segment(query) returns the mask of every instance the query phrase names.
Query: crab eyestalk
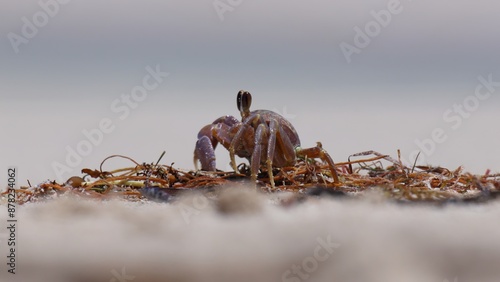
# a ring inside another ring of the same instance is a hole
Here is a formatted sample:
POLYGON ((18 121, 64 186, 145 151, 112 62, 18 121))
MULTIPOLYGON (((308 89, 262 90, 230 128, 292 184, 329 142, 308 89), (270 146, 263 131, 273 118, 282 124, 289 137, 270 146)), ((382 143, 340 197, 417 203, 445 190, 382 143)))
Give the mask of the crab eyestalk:
POLYGON ((249 116, 250 112, 250 108, 252 99, 251 94, 247 91, 241 90, 238 92, 237 99, 237 106, 239 111, 240 111, 242 118, 243 119, 249 116))

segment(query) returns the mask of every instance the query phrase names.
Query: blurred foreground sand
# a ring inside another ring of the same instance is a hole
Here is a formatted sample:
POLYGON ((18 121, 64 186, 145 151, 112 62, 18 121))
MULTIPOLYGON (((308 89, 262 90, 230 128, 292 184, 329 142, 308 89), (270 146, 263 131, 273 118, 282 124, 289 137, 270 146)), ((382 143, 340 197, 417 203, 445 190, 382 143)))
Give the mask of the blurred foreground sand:
MULTIPOLYGON (((442 207, 390 203, 375 195, 360 199, 331 198, 313 199, 288 207, 279 206, 278 201, 291 195, 264 195, 239 187, 226 190, 218 200, 210 200, 199 195, 190 195, 173 204, 157 203, 134 203, 121 200, 93 201, 64 196, 58 199, 39 203, 30 203, 18 208, 17 251, 16 276, 7 273, 6 258, 8 229, 0 228, 2 261, 0 272, 0 281, 242 281, 295 281, 389 282, 498 281, 500 274, 500 200, 479 205, 449 205, 442 207)), ((0 220, 6 224, 7 212, 1 212, 0 220)))

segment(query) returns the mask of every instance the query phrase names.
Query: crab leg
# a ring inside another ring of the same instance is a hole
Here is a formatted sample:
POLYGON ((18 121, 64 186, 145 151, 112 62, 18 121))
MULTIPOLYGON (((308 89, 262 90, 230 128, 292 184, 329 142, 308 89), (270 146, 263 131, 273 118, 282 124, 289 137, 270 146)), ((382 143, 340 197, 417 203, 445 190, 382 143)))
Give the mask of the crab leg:
POLYGON ((280 138, 277 138, 278 144, 283 151, 283 156, 286 163, 282 165, 292 165, 295 163, 296 157, 296 151, 294 146, 288 136, 284 131, 282 127, 278 127, 278 137, 280 138))
POLYGON ((266 124, 260 115, 254 115, 256 116, 249 117, 244 120, 241 126, 234 137, 228 149, 230 154, 231 165, 234 170, 234 171, 238 171, 235 159, 236 144, 240 144, 245 137, 244 136, 246 130, 249 130, 246 128, 253 128, 249 125, 251 124, 258 120, 260 120, 260 124, 266 124))
POLYGON ((253 183, 255 183, 257 179, 257 175, 260 167, 262 152, 263 146, 265 146, 266 138, 267 140, 268 130, 265 124, 260 124, 257 128, 255 135, 254 142, 254 149, 252 154, 250 163, 251 167, 251 178, 253 183))
POLYGON ((337 172, 336 173, 335 165, 332 159, 328 153, 322 148, 322 144, 318 141, 316 147, 301 149, 303 148, 298 148, 296 149, 297 155, 301 157, 318 158, 328 163, 329 166, 334 180, 334 183, 340 183, 337 172))
POLYGON ((275 119, 271 119, 269 125, 269 137, 267 145, 267 161, 266 159, 267 168, 271 186, 273 188, 275 187, 273 171, 272 172, 273 159, 275 155, 276 139, 277 133, 279 130, 278 124, 276 120, 275 119))

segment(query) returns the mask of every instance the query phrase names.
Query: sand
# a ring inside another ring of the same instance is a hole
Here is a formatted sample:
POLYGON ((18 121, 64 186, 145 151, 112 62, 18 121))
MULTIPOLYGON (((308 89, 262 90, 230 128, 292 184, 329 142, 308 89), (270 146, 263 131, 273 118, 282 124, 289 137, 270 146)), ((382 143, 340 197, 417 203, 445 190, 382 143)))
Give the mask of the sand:
MULTIPOLYGON (((369 193, 361 198, 333 197, 309 198, 302 202, 284 206, 280 202, 294 196, 288 193, 267 195, 242 187, 231 187, 224 191, 218 199, 210 199, 200 194, 188 195, 173 203, 131 202, 122 199, 92 200, 66 195, 53 199, 36 203, 28 203, 17 208, 16 261, 16 275, 8 273, 6 263, 1 264, 0 281, 262 281, 269 281, 420 282, 497 281, 500 276, 500 200, 479 204, 449 204, 441 207, 422 204, 403 204, 385 200, 376 193, 369 193)), ((2 258, 6 261, 8 228, 0 228, 2 258)), ((0 221, 7 225, 7 212, 0 212, 0 221)))

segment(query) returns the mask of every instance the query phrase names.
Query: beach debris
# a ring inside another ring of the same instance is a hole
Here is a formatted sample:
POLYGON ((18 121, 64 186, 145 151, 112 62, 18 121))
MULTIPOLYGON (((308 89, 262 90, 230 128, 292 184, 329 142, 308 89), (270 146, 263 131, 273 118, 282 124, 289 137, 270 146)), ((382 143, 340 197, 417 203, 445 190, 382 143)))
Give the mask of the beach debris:
MULTIPOLYGON (((407 167, 398 160, 384 154, 369 151, 351 155, 347 162, 340 162, 335 165, 341 181, 340 185, 331 181, 330 169, 329 165, 309 158, 299 160, 292 165, 273 169, 273 179, 269 178, 269 174, 263 167, 256 176, 256 188, 265 193, 292 192, 302 197, 339 197, 362 196, 366 191, 378 190, 387 198, 403 203, 409 202, 452 203, 483 203, 497 198, 500 194, 500 174, 492 174, 490 170, 481 175, 475 175, 463 171, 462 166, 453 170, 442 167, 420 166, 407 167), (362 159, 350 160, 356 157, 363 157, 362 159)), ((73 176, 63 183, 48 180, 37 185, 23 186, 15 190, 17 204, 49 200, 67 193, 75 194, 82 197, 103 200, 119 197, 131 201, 156 201, 169 203, 177 199, 186 192, 198 191, 204 193, 216 188, 236 186, 247 183, 251 172, 247 164, 240 164, 235 171, 200 171, 177 169, 172 165, 160 164, 160 160, 150 163, 141 163, 123 155, 113 155, 104 159, 98 169, 84 168, 81 175, 73 176), (133 166, 107 170, 103 169, 105 162, 114 158, 122 158, 130 161, 133 166)), ((1 200, 6 201, 8 189, 4 189, 1 200)))

